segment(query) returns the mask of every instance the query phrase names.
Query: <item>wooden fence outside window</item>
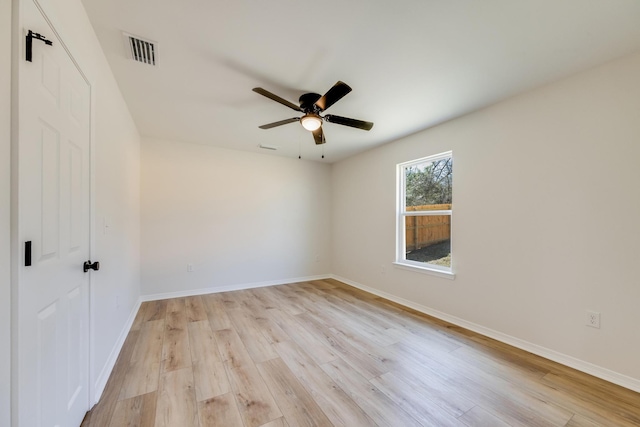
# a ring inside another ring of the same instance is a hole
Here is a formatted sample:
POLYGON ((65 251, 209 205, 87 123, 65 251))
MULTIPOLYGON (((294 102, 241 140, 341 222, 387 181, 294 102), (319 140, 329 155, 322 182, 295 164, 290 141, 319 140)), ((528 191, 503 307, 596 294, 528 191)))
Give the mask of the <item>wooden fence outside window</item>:
MULTIPOLYGON (((417 250, 434 244, 449 240, 451 236, 451 215, 438 215, 412 216, 408 213, 405 218, 406 251, 410 251, 417 250)), ((451 204, 440 204, 438 205, 427 205, 406 207, 406 211, 451 210, 451 204)))

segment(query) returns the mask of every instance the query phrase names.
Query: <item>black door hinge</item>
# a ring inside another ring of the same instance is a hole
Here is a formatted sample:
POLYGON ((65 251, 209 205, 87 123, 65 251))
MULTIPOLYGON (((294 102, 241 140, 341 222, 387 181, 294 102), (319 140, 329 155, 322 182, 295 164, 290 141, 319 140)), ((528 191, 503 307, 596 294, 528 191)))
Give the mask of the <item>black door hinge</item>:
POLYGON ((26 61, 32 62, 32 41, 34 38, 38 40, 42 41, 47 45, 52 46, 52 41, 47 39, 42 35, 38 33, 35 33, 29 30, 26 39, 26 61))
POLYGON ((32 242, 30 241, 25 241, 25 248, 24 261, 25 259, 24 265, 27 266, 31 266, 32 264, 32 256, 31 252, 32 242))

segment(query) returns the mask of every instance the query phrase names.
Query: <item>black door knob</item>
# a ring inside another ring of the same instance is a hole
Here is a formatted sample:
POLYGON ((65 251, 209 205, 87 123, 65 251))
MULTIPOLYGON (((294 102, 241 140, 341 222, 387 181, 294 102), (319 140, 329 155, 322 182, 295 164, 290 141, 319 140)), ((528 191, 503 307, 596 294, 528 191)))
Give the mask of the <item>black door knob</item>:
POLYGON ((100 267, 100 263, 99 262, 95 262, 91 263, 91 260, 87 260, 89 261, 85 261, 83 265, 83 270, 85 273, 90 269, 97 271, 98 271, 100 267))

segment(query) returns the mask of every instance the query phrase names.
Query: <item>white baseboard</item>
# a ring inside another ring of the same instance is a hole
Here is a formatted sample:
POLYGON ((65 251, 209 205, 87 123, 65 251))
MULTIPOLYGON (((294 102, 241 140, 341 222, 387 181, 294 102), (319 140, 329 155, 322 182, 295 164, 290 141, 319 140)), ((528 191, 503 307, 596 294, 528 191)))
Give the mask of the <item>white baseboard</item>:
POLYGON ((332 278, 357 288, 400 304, 426 314, 472 331, 504 343, 537 355, 561 364, 634 391, 640 392, 640 380, 622 374, 573 357, 538 345, 468 321, 388 293, 370 287, 336 275, 331 275, 332 278))
POLYGON ((143 302, 160 300, 164 299, 177 298, 200 295, 232 291, 249 289, 272 286, 300 282, 327 279, 333 276, 329 274, 324 275, 310 276, 286 279, 258 282, 238 284, 218 287, 213 287, 173 292, 144 295, 140 297, 143 302))
POLYGON ((141 299, 139 298, 137 303, 136 303, 131 311, 127 320, 107 360, 95 382, 92 396, 94 397, 91 406, 95 405, 100 399, 120 353, 128 334, 129 333, 141 304, 141 299))

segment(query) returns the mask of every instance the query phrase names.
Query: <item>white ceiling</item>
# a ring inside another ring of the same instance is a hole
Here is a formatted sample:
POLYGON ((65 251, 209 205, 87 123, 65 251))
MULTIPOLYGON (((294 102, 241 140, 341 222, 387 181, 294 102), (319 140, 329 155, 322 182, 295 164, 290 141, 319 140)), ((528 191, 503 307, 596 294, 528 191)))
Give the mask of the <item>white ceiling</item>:
POLYGON ((516 94, 640 49, 640 0, 327 0, 314 2, 306 0, 85 0, 84 4, 141 135, 222 147, 332 162, 464 114, 516 94), (353 87, 353 91, 329 109, 327 113, 375 122, 373 129, 369 132, 329 123, 323 125, 328 144, 316 147, 311 134, 296 123, 267 130, 258 129, 259 125, 297 116, 295 112, 250 90, 257 85, 297 104, 298 96, 306 92, 324 93, 340 79, 353 87), (154 67, 127 59, 122 31, 158 42, 158 66, 154 67), (259 143, 279 147, 275 152, 259 148, 259 143))

